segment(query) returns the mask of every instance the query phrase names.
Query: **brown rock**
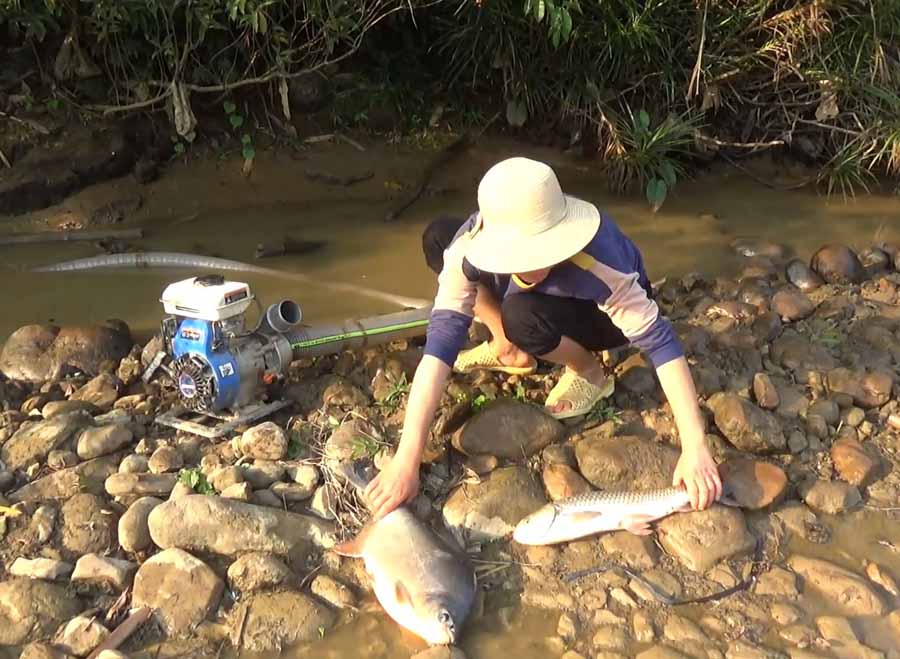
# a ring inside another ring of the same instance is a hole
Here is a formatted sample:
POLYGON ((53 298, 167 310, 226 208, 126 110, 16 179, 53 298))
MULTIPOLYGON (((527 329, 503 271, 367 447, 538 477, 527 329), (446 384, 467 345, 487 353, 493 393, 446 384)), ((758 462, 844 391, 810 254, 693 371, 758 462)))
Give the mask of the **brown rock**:
POLYGON ((92 553, 103 553, 115 547, 117 517, 101 497, 88 493, 82 493, 74 496, 65 502, 61 508, 62 529, 61 534, 63 547, 72 554, 77 555, 92 553))
POLYGON ((543 469, 543 482, 551 501, 559 501, 592 491, 590 484, 576 471, 567 465, 561 464, 550 464, 543 469))
POLYGON ((118 389, 119 383, 116 377, 107 373, 102 373, 95 377, 70 396, 70 400, 79 400, 88 402, 92 404, 102 411, 111 411, 118 396, 118 389))
POLYGON ((112 496, 168 496, 178 481, 178 475, 172 473, 160 474, 138 473, 118 473, 110 476, 105 483, 106 492, 112 496))
POLYGON ((788 559, 788 565, 804 579, 805 587, 817 592, 844 615, 859 616, 882 615, 885 610, 884 604, 876 593, 862 578, 850 571, 823 560, 796 555, 788 559))
POLYGON ((482 410, 466 422, 452 437, 453 446, 462 453, 469 455, 488 454, 509 460, 520 460, 532 456, 547 446, 560 440, 564 434, 564 426, 534 405, 530 405, 511 399, 501 398, 490 403, 482 410))
POLYGON ((83 607, 80 601, 70 596, 65 587, 40 580, 25 578, 12 578, 0 583, 0 619, 3 623, 0 627, 0 645, 20 645, 35 637, 45 637, 55 632, 59 625, 79 613, 83 607))
POLYGON ((753 537, 748 530, 741 510, 714 505, 706 510, 674 515, 662 520, 659 524, 660 542, 665 550, 676 557, 687 567, 696 572, 705 572, 721 560, 748 553, 755 545, 753 537))
POLYGON ((204 563, 183 550, 172 548, 158 553, 141 565, 134 579, 133 603, 134 607, 149 606, 167 634, 173 636, 191 631, 215 610, 221 597, 224 585, 221 579, 204 563))
POLYGON ((575 450, 579 469, 584 477, 596 488, 610 490, 636 490, 651 489, 670 486, 673 472, 679 456, 678 451, 666 445, 632 436, 606 437, 593 430, 585 433, 577 444, 575 450))
POLYGON ((798 596, 797 577, 794 573, 774 565, 771 569, 760 576, 756 584, 754 591, 757 595, 782 597, 787 598, 794 598, 798 596))
POLYGON ((269 656, 285 647, 300 643, 318 640, 323 632, 331 627, 335 621, 335 615, 326 606, 303 594, 290 591, 257 593, 243 600, 233 608, 234 614, 232 618, 235 625, 242 625, 244 633, 240 634, 235 630, 232 637, 241 639, 242 647, 253 652, 261 652, 269 656))
POLYGON ((271 588, 282 584, 291 579, 292 574, 285 564, 276 555, 260 552, 244 554, 228 567, 227 575, 228 581, 232 589, 245 594, 253 591, 271 588))
POLYGON ((787 444, 781 425, 775 416, 757 407, 747 400, 731 393, 719 393, 709 399, 708 404, 714 415, 716 425, 729 441, 738 449, 750 452, 762 452, 779 451, 785 449, 787 444))
POLYGON ((863 283, 865 277, 865 270, 856 254, 849 248, 844 245, 836 244, 830 244, 822 247, 812 257, 810 267, 828 283, 843 285, 863 283))
POLYGON ((858 441, 851 439, 838 439, 832 444, 831 455, 834 466, 840 478, 852 485, 860 488, 865 487, 874 480, 878 469, 878 462, 869 455, 858 441))
POLYGON ((829 371, 826 377, 826 385, 829 391, 834 394, 843 394, 852 398, 854 403, 862 408, 867 409, 884 405, 890 398, 893 382, 893 378, 890 374, 882 372, 873 372, 864 374, 845 368, 837 368, 829 371))
POLYGON ((151 473, 156 474, 162 474, 179 470, 184 464, 183 458, 179 451, 174 447, 170 446, 161 446, 153 452, 148 462, 148 467, 151 473))
POLYGON ((753 391, 758 405, 764 409, 774 410, 780 405, 780 400, 779 393, 768 374, 760 372, 755 374, 753 381, 753 391))
POLYGON ((43 461, 51 451, 59 448, 78 431, 90 423, 90 417, 85 414, 69 414, 42 421, 23 423, 13 435, 0 447, 0 460, 11 470, 24 469, 35 462, 43 461))
POLYGON ((284 429, 272 422, 265 422, 249 429, 242 434, 239 441, 240 449, 243 455, 262 460, 281 460, 286 456, 288 448, 288 439, 284 429))
POLYGON ((733 458, 721 464, 719 468, 725 494, 743 508, 760 509, 781 501, 788 485, 788 479, 783 470, 775 464, 747 458, 733 458))
POLYGON ((784 288, 776 293, 772 300, 772 308, 784 321, 789 322, 805 319, 812 314, 815 309, 814 303, 801 291, 794 288, 784 288))
POLYGON ((621 560, 630 568, 635 569, 646 570, 658 564, 660 553, 658 547, 653 541, 651 536, 639 536, 626 531, 618 531, 613 533, 601 534, 600 543, 604 552, 621 560))
POLYGON ((846 483, 835 481, 818 480, 805 492, 804 501, 809 507, 818 512, 835 515, 854 508, 862 503, 862 498, 857 488, 846 483))

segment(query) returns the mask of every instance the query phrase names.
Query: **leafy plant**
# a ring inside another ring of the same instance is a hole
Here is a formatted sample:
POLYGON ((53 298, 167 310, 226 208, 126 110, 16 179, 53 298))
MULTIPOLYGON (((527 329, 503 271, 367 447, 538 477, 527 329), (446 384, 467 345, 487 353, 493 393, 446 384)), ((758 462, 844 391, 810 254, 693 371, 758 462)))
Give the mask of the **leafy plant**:
POLYGON ((612 421, 618 425, 621 421, 621 412, 605 399, 601 399, 588 413, 585 418, 586 422, 591 423, 612 421))
POLYGON ((373 458, 383 448, 388 445, 370 436, 362 435, 358 435, 352 439, 352 455, 353 459, 368 458, 373 458))
POLYGON ((195 492, 199 494, 210 495, 215 494, 215 490, 208 481, 205 475, 199 468, 191 468, 189 469, 182 469, 179 473, 179 481, 190 487, 195 492))
MULTIPOLYGON (((252 138, 250 134, 245 132, 240 137, 242 147, 241 152, 244 162, 242 169, 245 175, 248 175, 251 170, 256 153, 252 138)), ((233 131, 236 133, 245 125, 245 117, 238 112, 236 104, 229 100, 223 103, 223 109, 225 112, 233 131)))
POLYGON ((393 383, 384 399, 378 403, 378 406, 385 408, 390 411, 395 411, 400 405, 404 396, 407 395, 410 389, 410 385, 407 381, 406 373, 402 373, 398 381, 393 383))
POLYGON ((286 453, 288 459, 293 460, 298 458, 303 454, 305 445, 298 430, 291 430, 288 442, 287 455, 286 453))
POLYGON ((485 406, 491 400, 485 393, 480 393, 479 395, 472 399, 471 404, 472 410, 476 412, 482 410, 485 406))

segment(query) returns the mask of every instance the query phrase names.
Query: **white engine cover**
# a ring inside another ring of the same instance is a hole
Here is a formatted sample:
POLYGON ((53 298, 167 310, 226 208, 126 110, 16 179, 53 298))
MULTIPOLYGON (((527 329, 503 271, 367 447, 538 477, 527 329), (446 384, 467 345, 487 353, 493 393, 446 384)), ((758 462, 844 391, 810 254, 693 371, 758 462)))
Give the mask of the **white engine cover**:
POLYGON ((178 316, 209 321, 219 321, 243 314, 254 298, 247 283, 224 280, 220 283, 209 283, 200 278, 195 277, 174 283, 166 287, 160 299, 167 313, 178 316))

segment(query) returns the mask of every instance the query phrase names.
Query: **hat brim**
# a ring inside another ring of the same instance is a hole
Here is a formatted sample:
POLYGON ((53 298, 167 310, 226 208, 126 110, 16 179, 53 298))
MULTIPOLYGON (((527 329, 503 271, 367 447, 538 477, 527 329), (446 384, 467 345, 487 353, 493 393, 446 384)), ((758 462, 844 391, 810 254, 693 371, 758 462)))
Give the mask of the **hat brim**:
POLYGON ((601 220, 600 212, 592 203, 566 195, 566 215, 557 224, 538 234, 524 236, 488 226, 482 227, 471 239, 466 251, 466 259, 475 267, 483 271, 498 274, 524 273, 553 266, 570 258, 579 252, 592 240, 600 226, 601 220))

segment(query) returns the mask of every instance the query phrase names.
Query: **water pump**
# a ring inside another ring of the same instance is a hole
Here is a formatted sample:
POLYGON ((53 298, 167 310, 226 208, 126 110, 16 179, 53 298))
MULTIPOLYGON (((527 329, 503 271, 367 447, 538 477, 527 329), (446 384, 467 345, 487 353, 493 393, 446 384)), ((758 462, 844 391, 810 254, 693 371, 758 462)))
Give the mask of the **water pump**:
POLYGON ((219 275, 203 275, 177 282, 166 287, 160 299, 167 314, 161 324, 161 334, 164 346, 143 374, 147 382, 160 367, 167 372, 177 387, 179 405, 155 418, 158 423, 210 438, 219 437, 240 426, 259 419, 291 404, 283 399, 266 402, 268 386, 283 378, 292 360, 304 356, 313 357, 424 334, 430 314, 430 306, 336 324, 311 327, 301 325, 302 311, 295 301, 284 299, 268 307, 254 327, 248 330, 246 312, 256 300, 247 283, 229 281, 219 275))

